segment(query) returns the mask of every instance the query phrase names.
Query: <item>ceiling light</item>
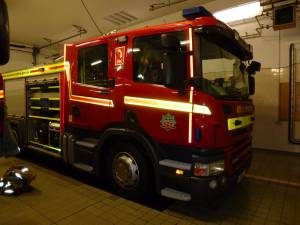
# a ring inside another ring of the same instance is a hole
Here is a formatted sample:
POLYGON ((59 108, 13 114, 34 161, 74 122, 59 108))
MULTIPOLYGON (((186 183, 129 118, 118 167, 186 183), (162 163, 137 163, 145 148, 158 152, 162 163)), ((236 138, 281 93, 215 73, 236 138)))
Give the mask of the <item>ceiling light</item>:
POLYGON ((253 2, 249 3, 232 8, 220 11, 213 14, 216 18, 226 23, 236 21, 245 19, 252 18, 256 16, 261 14, 262 10, 262 7, 260 6, 260 2, 253 2))

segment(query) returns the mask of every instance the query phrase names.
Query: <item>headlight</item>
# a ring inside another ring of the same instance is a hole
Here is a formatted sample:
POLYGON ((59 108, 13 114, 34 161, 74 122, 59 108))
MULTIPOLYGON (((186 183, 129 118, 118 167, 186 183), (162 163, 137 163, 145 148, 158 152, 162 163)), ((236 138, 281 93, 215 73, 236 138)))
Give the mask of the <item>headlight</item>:
POLYGON ((219 160, 221 161, 216 161, 208 163, 199 163, 201 162, 195 163, 194 168, 194 175, 197 176, 211 176, 220 174, 224 172, 225 164, 223 160, 219 160))

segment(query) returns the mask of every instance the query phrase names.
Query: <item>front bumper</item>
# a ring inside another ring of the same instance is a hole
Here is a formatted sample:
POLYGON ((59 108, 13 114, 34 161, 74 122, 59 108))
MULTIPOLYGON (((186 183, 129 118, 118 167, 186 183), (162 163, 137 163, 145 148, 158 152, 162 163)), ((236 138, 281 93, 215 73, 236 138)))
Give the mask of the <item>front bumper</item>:
MULTIPOLYGON (((161 182, 161 187, 168 187, 190 196, 189 199, 193 201, 208 199, 210 199, 226 191, 241 181, 242 178, 249 168, 251 163, 251 151, 247 157, 243 159, 239 166, 232 174, 228 175, 225 173, 216 176, 202 177, 195 177, 192 173, 192 167, 190 171, 184 171, 184 175, 180 176, 176 175, 175 172, 176 168, 172 168, 164 166, 160 166, 161 182)), ((163 193, 160 194, 164 195, 163 193)))
POLYGON ((212 198, 223 192, 228 190, 241 181, 245 174, 248 170, 250 166, 251 162, 251 156, 249 156, 243 163, 243 164, 239 169, 229 176, 224 174, 212 177, 207 177, 203 178, 193 177, 190 178, 190 188, 191 199, 194 200, 199 200, 203 199, 212 198), (216 184, 217 185, 212 185, 212 184, 216 184))

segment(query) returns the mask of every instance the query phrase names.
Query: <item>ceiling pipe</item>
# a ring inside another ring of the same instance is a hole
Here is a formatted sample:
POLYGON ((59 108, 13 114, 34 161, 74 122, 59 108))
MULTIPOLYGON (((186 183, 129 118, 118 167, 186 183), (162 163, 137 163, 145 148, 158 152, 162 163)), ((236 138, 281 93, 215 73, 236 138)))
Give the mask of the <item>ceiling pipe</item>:
POLYGON ((35 65, 37 64, 37 56, 40 52, 40 49, 36 47, 33 47, 32 50, 33 50, 32 53, 32 64, 35 65))
MULTIPOLYGON (((272 3, 272 5, 276 3, 280 3, 288 0, 274 0, 264 1, 260 0, 260 5, 263 6, 271 5, 272 3)), ((297 1, 298 0, 294 1, 297 2, 297 1)))
POLYGON ((149 10, 152 11, 162 8, 167 7, 169 7, 173 5, 187 1, 188 0, 178 0, 172 1, 168 0, 168 2, 166 3, 164 2, 152 4, 148 7, 150 7, 149 10))
MULTIPOLYGON (((86 29, 81 27, 81 26, 76 25, 72 25, 77 29, 77 33, 73 35, 67 37, 63 39, 53 42, 50 43, 40 47, 33 47, 32 58, 33 56, 33 65, 36 65, 37 59, 38 54, 39 54, 41 49, 47 48, 54 45, 68 40, 82 35, 87 33, 87 31, 86 29)), ((50 39, 49 41, 51 41, 50 39)))
POLYGON ((299 0, 267 0, 269 1, 260 0, 260 6, 263 7, 263 12, 266 12, 273 11, 274 8, 279 7, 285 5, 293 5, 293 3, 296 7, 297 12, 298 11, 297 7, 299 6, 300 2, 299 0))
POLYGON ((10 48, 11 51, 16 51, 26 53, 32 54, 32 49, 31 51, 27 51, 22 49, 14 48, 10 48))
POLYGON ((74 26, 77 30, 77 33, 68 37, 65 38, 58 41, 52 42, 46 45, 39 47, 37 48, 40 50, 54 45, 68 40, 82 35, 87 33, 87 30, 86 29, 81 27, 77 25, 73 25, 73 28, 74 26))
POLYGON ((37 57, 40 52, 40 50, 54 45, 68 40, 82 35, 87 33, 87 31, 86 29, 82 27, 77 25, 72 25, 77 29, 77 33, 73 35, 69 36, 58 41, 53 42, 52 43, 50 39, 44 39, 51 43, 39 47, 26 45, 22 44, 14 43, 10 43, 10 45, 12 48, 11 50, 23 52, 27 53, 32 54, 32 64, 35 65, 37 64, 37 57))
POLYGON ((90 12, 85 2, 83 1, 85 0, 81 0, 81 2, 86 11, 89 16, 91 20, 95 26, 100 35, 104 34, 103 33, 96 22, 94 18, 90 12))

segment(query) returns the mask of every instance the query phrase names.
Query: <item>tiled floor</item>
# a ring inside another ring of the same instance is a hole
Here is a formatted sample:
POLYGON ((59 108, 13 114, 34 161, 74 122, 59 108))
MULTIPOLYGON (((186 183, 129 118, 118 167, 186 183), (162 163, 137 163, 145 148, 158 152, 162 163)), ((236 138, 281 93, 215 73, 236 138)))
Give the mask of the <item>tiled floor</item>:
POLYGON ((288 153, 280 152, 272 151, 272 152, 265 150, 255 150, 254 155, 253 162, 251 167, 249 173, 255 175, 260 176, 296 183, 300 183, 300 154, 294 153, 286 154, 288 153))
POLYGON ((286 225, 300 225, 300 189, 292 186, 273 183, 267 180, 279 179, 289 182, 300 182, 300 156, 255 150, 252 166, 248 174, 265 177, 263 181, 247 178, 229 194, 210 202, 194 203, 188 203, 158 199, 153 208, 121 198, 106 191, 90 185, 89 179, 78 179, 68 175, 70 168, 60 165, 55 161, 51 161, 42 166, 38 163, 21 159, 8 159, 0 158, 0 175, 11 165, 19 162, 31 165, 37 174, 37 178, 32 184, 33 190, 17 197, 11 196, 0 196, 0 225, 38 225, 47 224, 66 225, 131 224, 153 224, 180 225, 192 224, 245 225, 275 225, 279 224, 286 225), (57 169, 55 164, 62 168, 57 169))

